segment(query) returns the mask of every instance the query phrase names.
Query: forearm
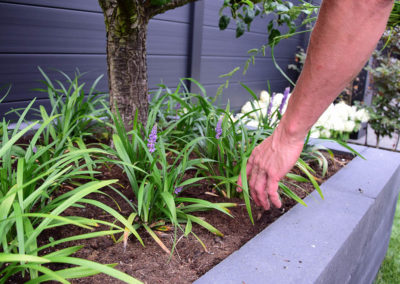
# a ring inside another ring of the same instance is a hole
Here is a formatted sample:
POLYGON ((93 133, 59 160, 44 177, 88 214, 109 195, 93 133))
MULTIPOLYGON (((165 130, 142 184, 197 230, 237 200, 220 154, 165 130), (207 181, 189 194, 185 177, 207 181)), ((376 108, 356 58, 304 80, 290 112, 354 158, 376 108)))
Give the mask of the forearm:
POLYGON ((317 22, 311 36, 304 67, 292 95, 286 112, 278 128, 294 139, 303 139, 309 130, 323 112, 332 102, 344 88, 359 72, 371 54, 384 30, 393 4, 393 0, 324 0, 322 4, 317 22))

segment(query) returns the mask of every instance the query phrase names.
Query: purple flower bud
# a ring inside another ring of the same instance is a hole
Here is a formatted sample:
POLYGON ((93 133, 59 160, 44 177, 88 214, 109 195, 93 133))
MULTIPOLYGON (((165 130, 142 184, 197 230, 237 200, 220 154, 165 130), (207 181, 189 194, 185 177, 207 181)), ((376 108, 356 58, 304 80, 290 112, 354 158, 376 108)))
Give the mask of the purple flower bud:
POLYGON ((218 139, 219 139, 222 133, 222 119, 221 117, 218 121, 215 129, 216 133, 215 138, 218 139))
POLYGON ((269 117, 271 114, 273 103, 274 98, 276 94, 277 93, 273 93, 271 96, 267 111, 267 116, 269 117))
POLYGON ((152 153, 155 151, 155 145, 157 138, 157 125, 155 124, 152 129, 148 139, 148 142, 147 147, 149 148, 149 152, 152 153))
POLYGON ((34 146, 32 148, 33 153, 37 153, 37 148, 38 147, 34 146))
POLYGON ((182 191, 183 187, 179 187, 175 188, 174 194, 175 193, 176 194, 178 194, 182 191))
POLYGON ((281 103, 279 110, 281 114, 283 109, 283 108, 286 103, 288 96, 290 92, 290 87, 286 87, 288 88, 285 88, 282 101, 281 102, 281 103))
POLYGON ((175 107, 176 111, 177 110, 181 108, 181 104, 178 102, 175 107))

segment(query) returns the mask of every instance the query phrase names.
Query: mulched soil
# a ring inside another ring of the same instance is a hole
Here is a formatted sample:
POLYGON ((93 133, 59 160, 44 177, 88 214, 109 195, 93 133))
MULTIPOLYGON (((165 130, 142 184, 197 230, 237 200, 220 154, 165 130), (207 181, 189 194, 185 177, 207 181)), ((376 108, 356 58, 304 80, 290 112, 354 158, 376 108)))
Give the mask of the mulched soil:
MULTIPOLYGON (((176 238, 177 242, 174 254, 171 259, 144 230, 139 232, 146 246, 145 248, 131 235, 125 252, 122 243, 115 244, 109 236, 81 241, 72 242, 49 249, 42 253, 47 253, 54 250, 74 245, 83 245, 82 249, 73 255, 105 264, 118 263, 116 268, 146 283, 191 283, 235 251, 296 204, 296 202, 284 196, 282 197, 283 205, 281 209, 274 208, 267 212, 253 206, 253 215, 255 219, 255 225, 251 224, 243 200, 237 198, 228 200, 222 197, 216 197, 205 193, 213 191, 212 186, 205 184, 201 187, 197 187, 183 192, 184 196, 196 197, 215 202, 236 202, 239 206, 231 208, 232 218, 222 213, 214 211, 195 213, 220 230, 225 235, 221 237, 217 236, 198 226, 194 225, 193 230, 207 247, 207 252, 194 236, 184 237, 182 232, 178 232, 176 238)), ((41 236, 40 243, 48 243, 49 238, 58 239, 89 232, 84 229, 72 226, 65 226, 52 230, 48 230, 41 236)), ((115 166, 111 168, 102 167, 100 179, 118 178, 121 185, 120 190, 130 199, 134 198, 126 178, 119 167, 115 166)), ((77 215, 86 217, 114 221, 106 213, 99 209, 90 205, 85 208, 69 208, 64 215, 77 215)), ((122 283, 107 275, 101 274, 81 279, 72 280, 73 283, 122 283)), ((336 155, 334 162, 330 161, 326 180, 352 159, 350 156, 336 155)), ((132 210, 120 196, 110 189, 103 190, 115 199, 121 207, 121 214, 128 217, 132 210)), ((168 248, 172 248, 174 232, 159 232, 159 236, 168 248)), ((114 201, 102 194, 90 194, 90 198, 96 199, 116 209, 114 201)), ((314 189, 310 184, 301 184, 307 190, 301 191, 294 187, 290 188, 303 198, 314 189)), ((68 267, 64 265, 51 264, 51 269, 60 269, 68 267)), ((14 279, 9 283, 23 283, 25 279, 14 279)), ((69 187, 64 187, 62 191, 67 191, 69 187)))

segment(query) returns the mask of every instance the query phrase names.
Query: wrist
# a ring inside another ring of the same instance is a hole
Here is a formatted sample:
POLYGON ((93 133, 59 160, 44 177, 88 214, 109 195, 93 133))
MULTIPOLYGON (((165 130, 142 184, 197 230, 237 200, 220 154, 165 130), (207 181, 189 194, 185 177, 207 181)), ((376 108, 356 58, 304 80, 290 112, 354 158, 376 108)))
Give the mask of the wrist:
POLYGON ((304 141, 308 133, 309 129, 301 126, 294 122, 292 122, 287 119, 285 119, 285 115, 275 130, 275 132, 279 140, 286 142, 293 143, 304 143, 304 141))

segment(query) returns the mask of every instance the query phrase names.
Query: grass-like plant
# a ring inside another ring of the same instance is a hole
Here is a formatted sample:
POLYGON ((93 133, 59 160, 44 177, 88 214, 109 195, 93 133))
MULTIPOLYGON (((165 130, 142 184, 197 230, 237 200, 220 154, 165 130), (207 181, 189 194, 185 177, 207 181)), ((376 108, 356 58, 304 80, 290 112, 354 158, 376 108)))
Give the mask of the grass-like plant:
POLYGON ((47 159, 47 154, 57 141, 47 145, 39 145, 38 141, 44 131, 53 121, 57 116, 51 117, 44 121, 36 131, 28 145, 17 146, 16 142, 25 134, 38 125, 38 121, 32 123, 22 130, 20 128, 26 114, 33 103, 33 100, 21 116, 13 130, 8 130, 8 123, 3 120, 1 125, 2 137, 0 144, 0 232, 0 283, 4 283, 14 275, 20 273, 24 274, 29 273, 30 283, 37 283, 50 280, 54 280, 64 283, 69 283, 66 279, 88 276, 102 272, 129 283, 139 282, 133 278, 113 268, 109 265, 104 265, 70 256, 81 248, 77 246, 43 254, 44 249, 64 242, 113 234, 123 233, 127 231, 136 232, 129 222, 111 208, 103 204, 94 204, 113 215, 124 227, 112 223, 75 216, 63 216, 62 213, 69 207, 93 202, 85 197, 89 194, 95 192, 104 187, 116 182, 116 180, 104 181, 90 181, 79 186, 58 196, 54 194, 63 184, 71 182, 75 178, 85 178, 90 179, 95 172, 90 170, 91 162, 81 163, 86 155, 101 154, 102 150, 90 149, 72 149, 68 152, 47 159), (105 224, 110 230, 89 233, 54 241, 39 247, 39 237, 45 230, 66 225, 78 226, 92 231, 99 224, 105 224), (51 270, 45 264, 52 262, 76 265, 75 267, 56 271, 51 270))
MULTIPOLYGON (((250 112, 245 114, 239 119, 234 118, 229 109, 229 104, 223 109, 215 105, 215 100, 207 97, 205 90, 197 81, 190 79, 200 89, 201 94, 189 93, 183 84, 183 91, 180 93, 180 85, 173 94, 169 90, 164 97, 158 93, 153 107, 158 104, 165 108, 158 108, 158 117, 165 125, 169 125, 168 130, 171 143, 179 145, 178 149, 197 138, 202 137, 196 144, 194 151, 197 156, 207 160, 198 169, 201 174, 213 180, 220 193, 229 198, 236 196, 242 196, 246 204, 247 210, 252 221, 249 192, 244 170, 248 158, 255 147, 270 135, 281 117, 278 108, 276 118, 273 122, 269 117, 260 117, 261 122, 258 128, 248 127, 245 123, 246 119, 254 113, 262 115, 259 109, 255 108, 250 112), (242 193, 236 192, 238 175, 242 175, 243 184, 242 193), (173 108, 178 103, 182 111, 173 108), (174 117, 174 111, 179 116, 174 117), (168 117, 173 119, 168 121, 168 117)), ((279 183, 280 192, 306 206, 303 200, 294 193, 287 185, 291 184, 299 188, 298 182, 311 182, 322 198, 323 195, 314 175, 314 170, 300 157, 296 164, 302 175, 288 173, 285 180, 279 183)), ((256 99, 256 95, 250 88, 243 84, 244 88, 256 99)), ((318 158, 322 159, 317 153, 318 158)))
MULTIPOLYGON (((171 253, 154 232, 155 229, 168 223, 172 224, 175 231, 180 230, 186 235, 192 234, 197 238, 192 229, 192 224, 196 223, 217 235, 223 235, 220 231, 202 219, 189 213, 214 209, 230 215, 228 207, 235 206, 235 203, 212 203, 198 198, 180 197, 181 193, 187 186, 194 186, 206 177, 195 176, 186 178, 186 174, 190 171, 195 171, 199 168, 204 167, 202 164, 211 160, 190 157, 197 144, 204 137, 199 137, 186 144, 183 148, 178 150, 166 142, 165 133, 169 133, 169 129, 159 131, 156 121, 157 113, 162 101, 161 99, 159 104, 151 110, 145 127, 135 118, 132 131, 126 133, 121 117, 117 114, 111 114, 114 122, 114 133, 112 139, 114 148, 105 146, 108 150, 109 155, 116 158, 107 160, 122 167, 127 175, 135 197, 136 203, 125 200, 131 204, 133 212, 128 219, 136 225, 143 227, 166 252, 171 253), (180 224, 186 223, 185 228, 180 224)), ((128 233, 124 238, 125 243, 128 233)))
POLYGON ((40 107, 37 111, 42 120, 52 116, 58 115, 53 123, 49 126, 49 134, 53 141, 58 137, 62 139, 88 136, 93 135, 93 130, 96 125, 96 121, 105 117, 106 114, 104 104, 107 98, 106 94, 96 90, 96 87, 103 76, 99 76, 93 83, 88 90, 85 90, 85 83, 79 83, 83 75, 77 70, 73 78, 69 77, 65 72, 57 71, 66 79, 66 84, 56 79, 55 84, 39 66, 39 70, 43 77, 46 88, 40 88, 35 90, 47 93, 51 104, 50 114, 47 112, 44 107, 40 107))

